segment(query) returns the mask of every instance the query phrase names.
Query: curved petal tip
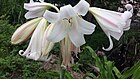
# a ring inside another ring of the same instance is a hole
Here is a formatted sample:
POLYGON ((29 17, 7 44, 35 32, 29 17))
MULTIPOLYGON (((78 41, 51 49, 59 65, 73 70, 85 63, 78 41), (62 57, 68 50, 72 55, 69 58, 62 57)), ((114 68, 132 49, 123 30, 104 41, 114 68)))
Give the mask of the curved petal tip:
POLYGON ((108 48, 103 48, 105 47, 101 48, 106 51, 110 51, 113 47, 113 43, 111 37, 112 36, 108 36, 110 44, 108 48))

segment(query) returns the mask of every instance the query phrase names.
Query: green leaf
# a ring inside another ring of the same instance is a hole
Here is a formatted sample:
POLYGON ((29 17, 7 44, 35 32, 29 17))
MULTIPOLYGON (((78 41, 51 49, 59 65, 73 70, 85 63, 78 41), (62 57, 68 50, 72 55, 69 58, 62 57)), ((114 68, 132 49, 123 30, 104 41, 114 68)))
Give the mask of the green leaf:
POLYGON ((82 78, 84 79, 88 79, 85 77, 92 77, 92 79, 97 79, 97 77, 92 73, 88 73, 82 78))
POLYGON ((65 76, 66 78, 64 79, 74 79, 72 75, 69 73, 71 72, 65 71, 65 76))
POLYGON ((133 74, 132 79, 140 79, 140 73, 139 75, 140 71, 140 65, 139 67, 133 74))
POLYGON ((88 46, 85 47, 90 51, 90 52, 92 56, 96 61, 95 63, 97 67, 100 67, 98 68, 103 70, 104 68, 103 69, 103 65, 100 59, 92 48, 88 46))
POLYGON ((55 71, 48 71, 47 74, 48 75, 55 77, 59 77, 59 72, 55 71))
POLYGON ((88 46, 85 47, 88 49, 92 56, 96 61, 95 60, 95 64, 100 70, 100 75, 101 73, 100 77, 104 79, 108 78, 107 72, 104 67, 103 64, 100 59, 92 48, 88 46))
POLYGON ((115 67, 113 67, 113 71, 114 71, 116 76, 117 76, 118 79, 122 76, 119 70, 115 67))
POLYGON ((140 61, 139 61, 135 64, 133 64, 135 65, 128 70, 123 73, 123 75, 122 79, 126 79, 132 75, 140 66, 140 61))
POLYGON ((106 63, 105 61, 105 66, 107 71, 108 77, 108 79, 115 79, 113 74, 112 71, 114 66, 113 63, 114 62, 108 61, 106 63))

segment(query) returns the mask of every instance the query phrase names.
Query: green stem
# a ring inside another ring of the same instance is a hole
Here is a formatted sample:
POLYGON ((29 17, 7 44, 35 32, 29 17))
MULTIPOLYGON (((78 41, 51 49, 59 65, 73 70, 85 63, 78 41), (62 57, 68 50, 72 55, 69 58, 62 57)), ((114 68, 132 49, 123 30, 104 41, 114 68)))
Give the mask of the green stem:
POLYGON ((60 45, 61 43, 60 48, 61 46, 61 52, 59 56, 60 56, 60 79, 64 79, 65 73, 65 69, 62 67, 61 66, 63 62, 62 63, 63 58, 62 60, 62 55, 65 50, 64 51, 65 45, 64 47, 65 41, 61 41, 60 45))
POLYGON ((66 79, 64 78, 66 69, 65 69, 61 67, 60 74, 60 79, 66 79))

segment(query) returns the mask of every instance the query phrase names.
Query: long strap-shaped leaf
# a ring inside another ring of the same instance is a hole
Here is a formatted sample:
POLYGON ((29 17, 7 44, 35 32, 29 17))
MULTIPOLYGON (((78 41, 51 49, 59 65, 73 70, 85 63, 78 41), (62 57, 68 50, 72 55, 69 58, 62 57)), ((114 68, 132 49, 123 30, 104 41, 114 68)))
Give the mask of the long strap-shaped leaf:
POLYGON ((107 72, 104 67, 103 64, 100 59, 92 48, 88 46, 86 46, 86 47, 92 55, 91 56, 95 59, 95 63, 97 67, 102 71, 100 71, 101 75, 100 73, 100 78, 98 79, 107 79, 108 78, 107 75, 108 77, 107 72))
MULTIPOLYGON (((138 71, 140 71, 140 61, 138 61, 135 65, 128 70, 124 72, 122 78, 120 79, 126 79, 132 75, 133 75, 133 77, 135 76, 135 78, 133 78, 131 79, 136 79, 137 76, 140 76, 135 74, 136 72, 139 73, 138 71), (134 72, 135 72, 135 73, 134 74, 134 72)), ((140 77, 138 78, 139 79, 140 77)))

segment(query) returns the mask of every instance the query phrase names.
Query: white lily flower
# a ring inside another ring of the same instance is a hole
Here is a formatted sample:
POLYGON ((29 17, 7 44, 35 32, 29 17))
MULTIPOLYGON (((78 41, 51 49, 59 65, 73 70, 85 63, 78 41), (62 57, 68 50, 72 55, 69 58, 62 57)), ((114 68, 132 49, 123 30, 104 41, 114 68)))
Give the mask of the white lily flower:
POLYGON ((110 36, 114 37, 116 40, 119 40, 122 35, 124 30, 129 30, 131 21, 130 17, 131 18, 132 17, 133 9, 133 8, 131 4, 128 4, 125 6, 126 8, 128 10, 123 13, 121 13, 113 11, 103 9, 94 7, 91 7, 89 10, 94 16, 101 27, 109 39, 110 43, 110 45, 107 49, 103 48, 104 50, 108 51, 112 49, 113 48, 113 44, 112 40, 110 36))
POLYGON ((50 22, 51 22, 51 26, 49 31, 47 33, 46 31, 46 36, 47 40, 53 42, 57 42, 61 41, 61 47, 60 45, 61 49, 62 57, 63 58, 62 65, 60 66, 64 66, 66 68, 67 66, 70 67, 72 62, 71 55, 73 50, 76 54, 77 54, 79 47, 85 43, 84 34, 92 34, 94 30, 95 26, 95 25, 84 20, 79 16, 83 15, 82 16, 86 15, 86 12, 87 14, 89 8, 89 4, 84 0, 81 0, 77 5, 73 7, 70 5, 68 5, 61 7, 59 12, 57 13, 49 11, 46 11, 44 15, 45 18, 50 22))
POLYGON ((41 18, 38 18, 34 19, 30 21, 29 21, 22 25, 16 30, 12 36, 11 41, 12 44, 18 44, 24 41, 31 36, 34 30, 38 24, 40 22, 41 18))
POLYGON ((89 10, 94 16, 101 27, 109 39, 110 43, 110 45, 107 49, 103 48, 104 50, 108 51, 112 49, 113 48, 113 44, 112 40, 110 36, 114 37, 115 39, 119 40, 123 33, 123 25, 124 27, 126 23, 125 22, 120 15, 122 14, 117 12, 112 11, 99 8, 93 7, 92 6, 89 10))
POLYGON ((29 11, 25 14, 25 18, 28 19, 39 17, 42 17, 45 11, 51 9, 49 8, 53 8, 57 11, 59 11, 59 10, 56 6, 52 5, 54 4, 46 3, 42 0, 39 1, 41 2, 35 2, 32 0, 30 0, 30 3, 25 3, 24 6, 25 9, 29 11))
POLYGON ((92 34, 94 30, 95 26, 95 25, 84 20, 80 17, 79 17, 80 15, 84 16, 88 11, 89 7, 89 5, 85 0, 81 0, 77 5, 73 7, 70 5, 68 5, 61 7, 59 13, 55 13, 50 11, 46 11, 44 15, 44 16, 47 20, 53 24, 51 28, 52 28, 52 31, 46 34, 47 40, 53 42, 58 42, 65 38, 66 37, 68 37, 73 44, 77 47, 79 47, 85 43, 84 34, 92 34))
MULTIPOLYGON (((32 36, 28 47, 25 51, 25 52, 22 50, 19 51, 19 54, 22 56, 26 56, 26 58, 36 60, 47 61, 48 54, 42 55, 42 51, 43 53, 47 51, 47 47, 46 49, 45 47, 46 50, 43 50, 42 46, 43 46, 42 42, 44 34, 45 31, 48 24, 47 23, 46 19, 42 18, 38 25, 37 26, 35 30, 36 31, 34 31, 32 36)), ((47 41, 44 40, 45 44, 47 41)))

